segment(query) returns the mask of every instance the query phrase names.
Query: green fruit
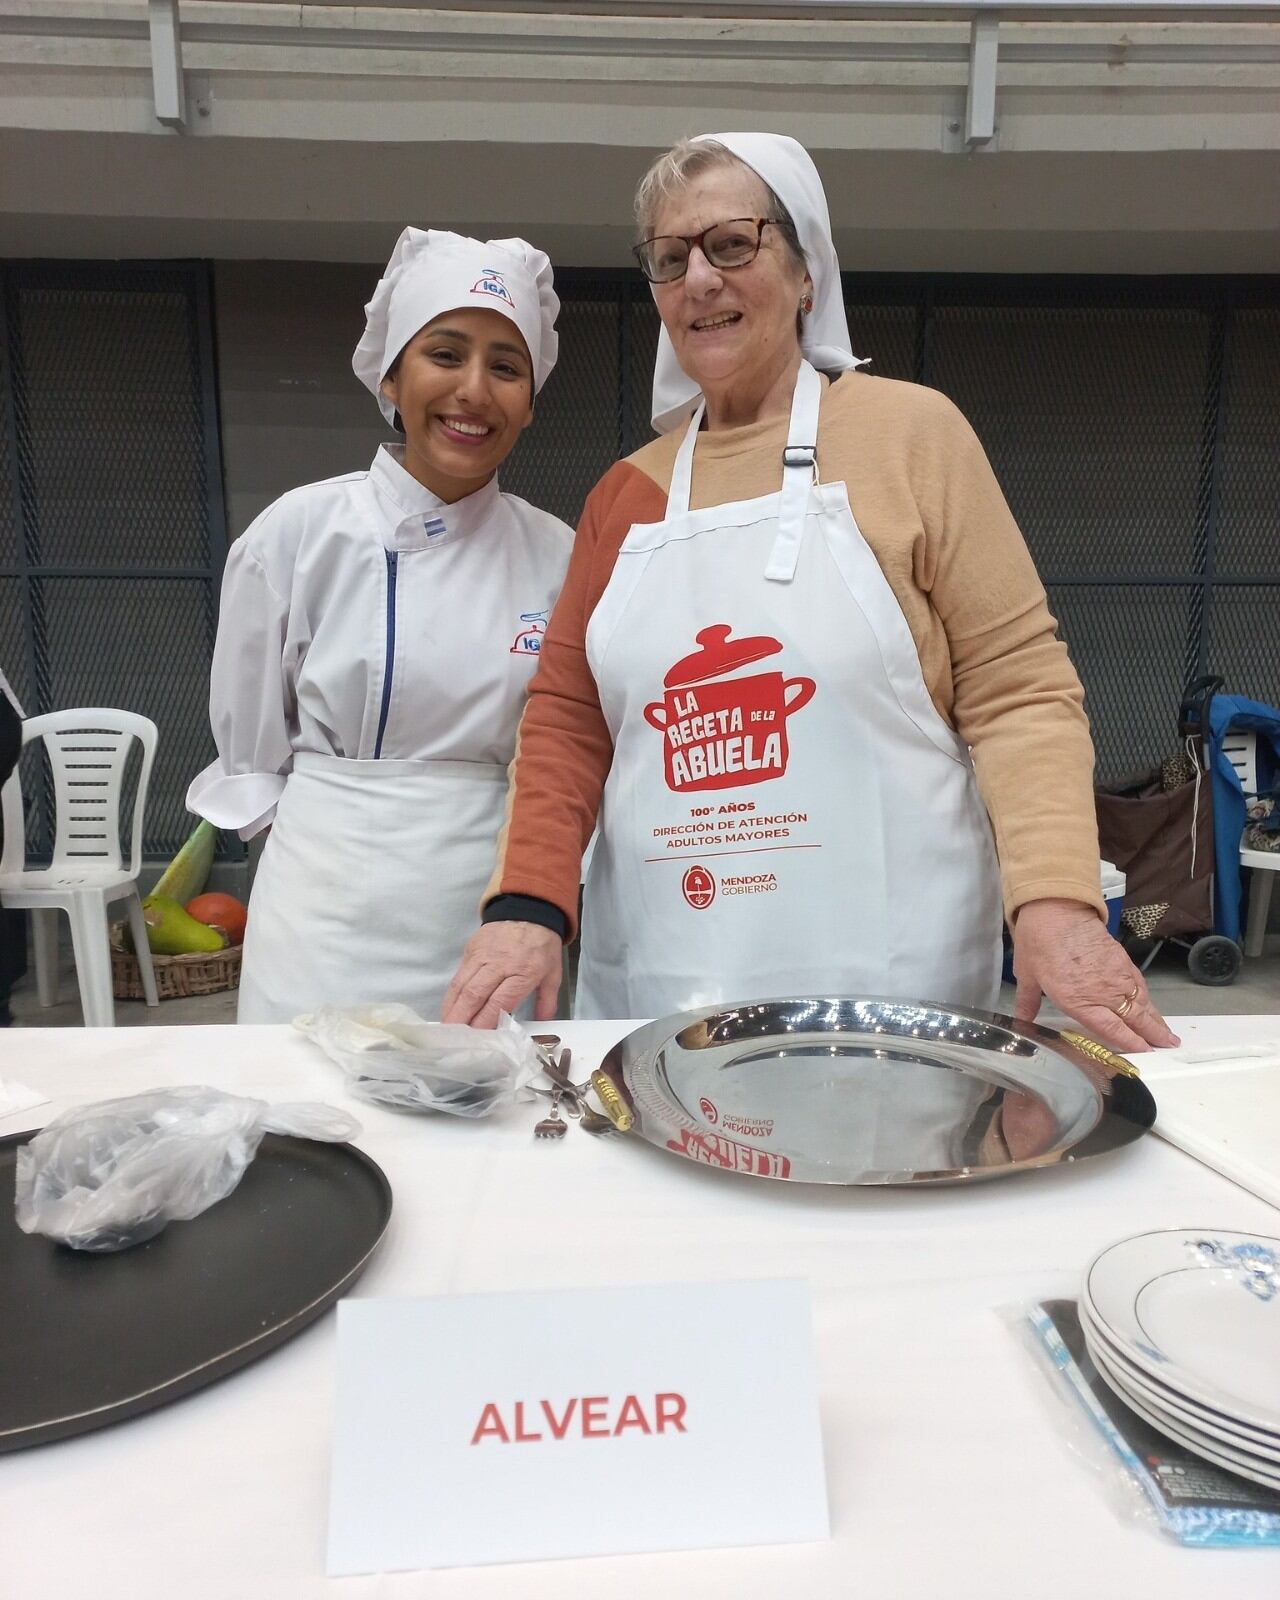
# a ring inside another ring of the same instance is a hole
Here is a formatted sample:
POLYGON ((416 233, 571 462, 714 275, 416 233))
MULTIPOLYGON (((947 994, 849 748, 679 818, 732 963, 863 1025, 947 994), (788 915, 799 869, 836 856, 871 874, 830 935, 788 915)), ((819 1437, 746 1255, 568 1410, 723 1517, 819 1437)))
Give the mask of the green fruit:
POLYGON ((154 954, 167 955, 216 952, 226 947, 228 941, 224 933, 201 922, 189 915, 181 904, 170 898, 154 894, 143 899, 143 912, 148 931, 147 935, 149 947, 154 954))
POLYGON ((153 895, 173 900, 182 906, 202 892, 208 880, 217 839, 217 830, 206 820, 202 820, 165 870, 153 888, 153 895))

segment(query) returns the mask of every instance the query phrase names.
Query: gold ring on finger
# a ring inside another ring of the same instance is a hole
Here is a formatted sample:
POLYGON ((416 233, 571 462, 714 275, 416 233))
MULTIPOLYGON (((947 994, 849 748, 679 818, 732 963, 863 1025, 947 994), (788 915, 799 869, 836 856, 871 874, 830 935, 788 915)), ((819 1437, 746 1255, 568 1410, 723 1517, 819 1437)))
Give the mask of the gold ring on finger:
POLYGON ((1118 1006, 1113 1009, 1118 1018, 1124 1018, 1131 1011, 1138 995, 1138 987, 1137 985, 1126 995, 1118 1006))

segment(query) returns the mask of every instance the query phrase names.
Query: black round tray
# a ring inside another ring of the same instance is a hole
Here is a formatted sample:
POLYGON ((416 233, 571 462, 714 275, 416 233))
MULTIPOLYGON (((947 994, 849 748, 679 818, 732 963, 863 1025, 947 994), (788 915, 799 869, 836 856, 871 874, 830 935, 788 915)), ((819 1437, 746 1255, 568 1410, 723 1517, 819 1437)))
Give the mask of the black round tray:
POLYGON ((17 1228, 13 1205, 16 1151, 33 1133, 0 1139, 0 1452, 79 1434, 155 1408, 211 1383, 271 1350, 302 1330, 345 1292, 358 1277, 385 1233, 391 1210, 391 1189, 380 1167, 355 1147, 267 1134, 233 1194, 190 1221, 171 1223, 157 1238, 107 1256, 78 1252, 17 1228))

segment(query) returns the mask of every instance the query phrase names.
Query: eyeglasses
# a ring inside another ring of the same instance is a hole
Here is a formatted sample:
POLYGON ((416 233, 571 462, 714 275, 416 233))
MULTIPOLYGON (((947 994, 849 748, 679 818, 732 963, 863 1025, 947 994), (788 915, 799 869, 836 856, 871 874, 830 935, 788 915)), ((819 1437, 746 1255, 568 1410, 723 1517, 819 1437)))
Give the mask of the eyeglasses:
POLYGON ((644 275, 651 283, 662 284, 678 281, 685 276, 693 247, 699 247, 710 264, 719 269, 732 269, 748 265, 759 254, 764 226, 776 225, 776 219, 738 218, 717 223, 695 235, 660 235, 652 237, 633 247, 634 254, 644 275))

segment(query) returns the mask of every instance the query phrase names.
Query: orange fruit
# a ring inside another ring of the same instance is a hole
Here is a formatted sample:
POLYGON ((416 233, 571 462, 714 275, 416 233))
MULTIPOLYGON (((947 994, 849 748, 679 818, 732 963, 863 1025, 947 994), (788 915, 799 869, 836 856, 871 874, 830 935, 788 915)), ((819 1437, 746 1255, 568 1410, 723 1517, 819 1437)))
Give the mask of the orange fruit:
POLYGON ((247 919, 246 907, 232 895, 218 892, 208 892, 195 897, 186 904, 186 912, 196 920, 223 932, 230 945, 239 945, 243 941, 247 919))

